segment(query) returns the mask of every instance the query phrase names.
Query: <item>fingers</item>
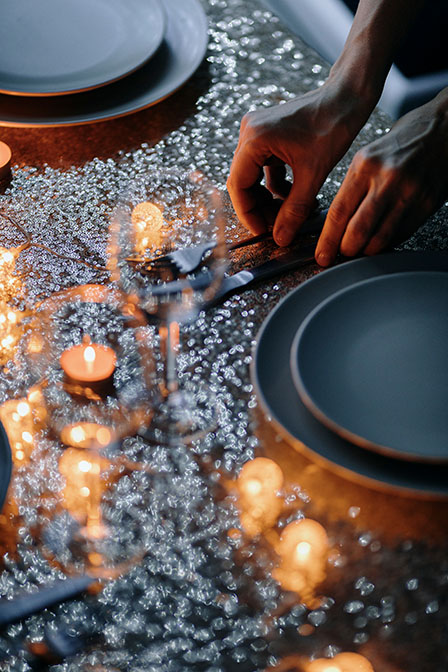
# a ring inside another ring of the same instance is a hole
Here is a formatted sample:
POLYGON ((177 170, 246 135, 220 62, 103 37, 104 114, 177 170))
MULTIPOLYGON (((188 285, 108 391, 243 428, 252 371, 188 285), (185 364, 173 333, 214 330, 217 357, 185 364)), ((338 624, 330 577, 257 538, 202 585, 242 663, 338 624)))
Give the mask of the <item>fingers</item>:
POLYGON ((288 196, 292 186, 290 181, 286 179, 286 167, 284 163, 277 160, 271 164, 269 164, 264 167, 264 171, 266 184, 266 188, 274 195, 284 199, 288 196))
POLYGON ((314 185, 306 180, 300 181, 294 175, 294 181, 288 195, 281 206, 274 225, 273 236, 276 243, 280 246, 286 246, 290 244, 306 219, 315 206, 317 189, 314 189, 314 185))
POLYGON ((240 142, 234 156, 227 184, 227 188, 237 215, 242 224, 255 234, 263 233, 268 228, 268 223, 264 215, 264 206, 272 197, 271 193, 260 184, 263 176, 263 165, 269 157, 269 152, 253 142, 242 142, 240 136, 240 142))
POLYGON ((403 203, 399 203, 392 212, 385 215, 378 228, 364 249, 364 254, 369 255, 374 255, 384 250, 392 244, 397 244, 408 238, 425 220, 429 213, 425 212, 422 208, 415 205, 411 207, 407 204, 403 203))
POLYGON ((317 243, 315 255, 316 261, 322 266, 329 266, 335 261, 336 257, 339 252, 342 239, 349 223, 357 211, 367 192, 367 185, 360 179, 353 175, 353 179, 350 179, 350 169, 338 193, 330 206, 322 232, 317 243))

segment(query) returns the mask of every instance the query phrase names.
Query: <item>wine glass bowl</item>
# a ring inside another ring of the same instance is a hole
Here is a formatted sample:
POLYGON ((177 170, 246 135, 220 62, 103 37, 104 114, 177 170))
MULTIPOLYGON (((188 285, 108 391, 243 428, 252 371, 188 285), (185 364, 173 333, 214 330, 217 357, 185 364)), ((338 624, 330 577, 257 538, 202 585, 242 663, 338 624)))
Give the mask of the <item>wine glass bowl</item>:
POLYGON ((110 229, 109 260, 112 277, 126 297, 127 302, 144 312, 148 323, 158 325, 161 358, 163 362, 163 372, 158 381, 160 397, 154 409, 154 417, 146 436, 149 440, 165 444, 189 442, 210 430, 215 421, 212 399, 204 401, 208 394, 195 395, 182 388, 177 377, 176 360, 180 345, 180 326, 195 320, 201 310, 213 301, 217 295, 227 266, 224 208, 219 190, 199 171, 185 172, 167 169, 163 171, 150 171, 137 177, 120 197, 112 219, 110 229), (197 267, 190 272, 177 263, 173 254, 182 250, 198 250, 200 245, 202 249, 197 267))

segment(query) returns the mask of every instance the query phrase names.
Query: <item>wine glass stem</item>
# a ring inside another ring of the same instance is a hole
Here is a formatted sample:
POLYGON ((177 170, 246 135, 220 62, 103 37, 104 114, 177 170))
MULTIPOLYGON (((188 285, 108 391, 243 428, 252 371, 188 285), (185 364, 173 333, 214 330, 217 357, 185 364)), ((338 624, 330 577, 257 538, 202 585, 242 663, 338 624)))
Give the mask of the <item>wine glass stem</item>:
POLYGON ((179 324, 176 322, 169 322, 159 327, 160 346, 164 364, 164 370, 161 386, 162 396, 167 399, 169 395, 178 390, 179 386, 177 374, 177 356, 179 348, 179 324))

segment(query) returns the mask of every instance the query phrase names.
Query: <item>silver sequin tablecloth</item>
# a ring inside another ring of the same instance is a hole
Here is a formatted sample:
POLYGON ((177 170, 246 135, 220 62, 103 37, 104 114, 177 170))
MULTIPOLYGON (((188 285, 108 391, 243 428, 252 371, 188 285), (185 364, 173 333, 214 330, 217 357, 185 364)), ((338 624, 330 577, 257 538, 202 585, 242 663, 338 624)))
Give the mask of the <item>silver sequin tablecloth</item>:
MULTIPOLYGON (((355 650, 370 660, 376 672, 445 672, 448 668, 448 546, 444 533, 448 512, 447 505, 382 494, 348 482, 308 461, 283 442, 258 409, 249 371, 253 344, 262 322, 282 297, 319 269, 315 265, 228 299, 184 331, 180 374, 194 383, 208 377, 217 395, 221 428, 192 449, 179 449, 175 454, 131 440, 126 450, 139 452, 155 471, 145 525, 153 544, 143 563, 121 579, 107 585, 99 596, 74 600, 0 632, 0 651, 11 656, 0 664, 0 669, 22 672, 31 669, 22 643, 42 640, 45 627, 66 627, 69 632, 100 635, 86 650, 51 669, 60 672, 96 670, 139 672, 219 672, 263 670, 275 666, 292 670, 297 656, 321 658, 355 650), (263 540, 243 542, 227 532, 238 527, 238 515, 221 482, 235 478, 244 462, 261 453, 278 461, 286 475, 289 520, 304 514, 323 523, 338 554, 321 592, 319 606, 308 606, 281 590, 270 573, 272 559, 263 540)), ((224 189, 243 114, 250 109, 274 104, 321 85, 329 67, 256 0, 206 0, 203 5, 209 17, 209 44, 206 59, 189 82, 178 92, 158 105, 123 119, 83 127, 39 129, 0 129, 0 138, 12 146, 14 167, 11 184, 0 201, 5 218, 0 231, 0 244, 8 248, 23 242, 10 220, 18 221, 34 241, 57 251, 64 259, 36 246, 22 252, 16 264, 25 284, 18 307, 32 309, 40 299, 74 285, 106 282, 106 275, 92 267, 105 264, 105 243, 110 214, 123 184, 147 168, 174 166, 200 168, 224 189)), ((27 526, 44 479, 37 458, 33 470, 15 469, 8 502, 1 519, 4 556, 0 578, 0 596, 11 596, 20 589, 31 590, 56 575, 32 544, 27 526)), ((326 181, 319 196, 323 207, 330 203, 357 148, 387 131, 389 119, 376 110, 350 151, 326 181)), ((446 205, 403 246, 408 249, 448 249, 448 211, 446 205)), ((5 402, 15 382, 4 371, 0 375, 0 400, 5 402)), ((232 257, 235 269, 253 262, 258 250, 232 257)), ((243 232, 229 208, 228 233, 233 239, 243 232)), ((273 247, 265 246, 263 256, 274 253, 273 247)))

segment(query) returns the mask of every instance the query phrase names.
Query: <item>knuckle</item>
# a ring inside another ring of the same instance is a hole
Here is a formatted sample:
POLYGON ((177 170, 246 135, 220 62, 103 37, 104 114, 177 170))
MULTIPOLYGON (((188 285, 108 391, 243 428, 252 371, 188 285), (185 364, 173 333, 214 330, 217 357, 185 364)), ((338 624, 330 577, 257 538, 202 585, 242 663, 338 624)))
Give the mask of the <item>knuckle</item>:
POLYGON ((310 208, 309 204, 300 202, 293 202, 285 201, 282 214, 289 220, 304 220, 308 215, 310 208))
POLYGON ((338 223, 344 221, 348 218, 348 210, 347 206, 345 202, 341 200, 334 200, 329 210, 327 218, 330 223, 338 223))

